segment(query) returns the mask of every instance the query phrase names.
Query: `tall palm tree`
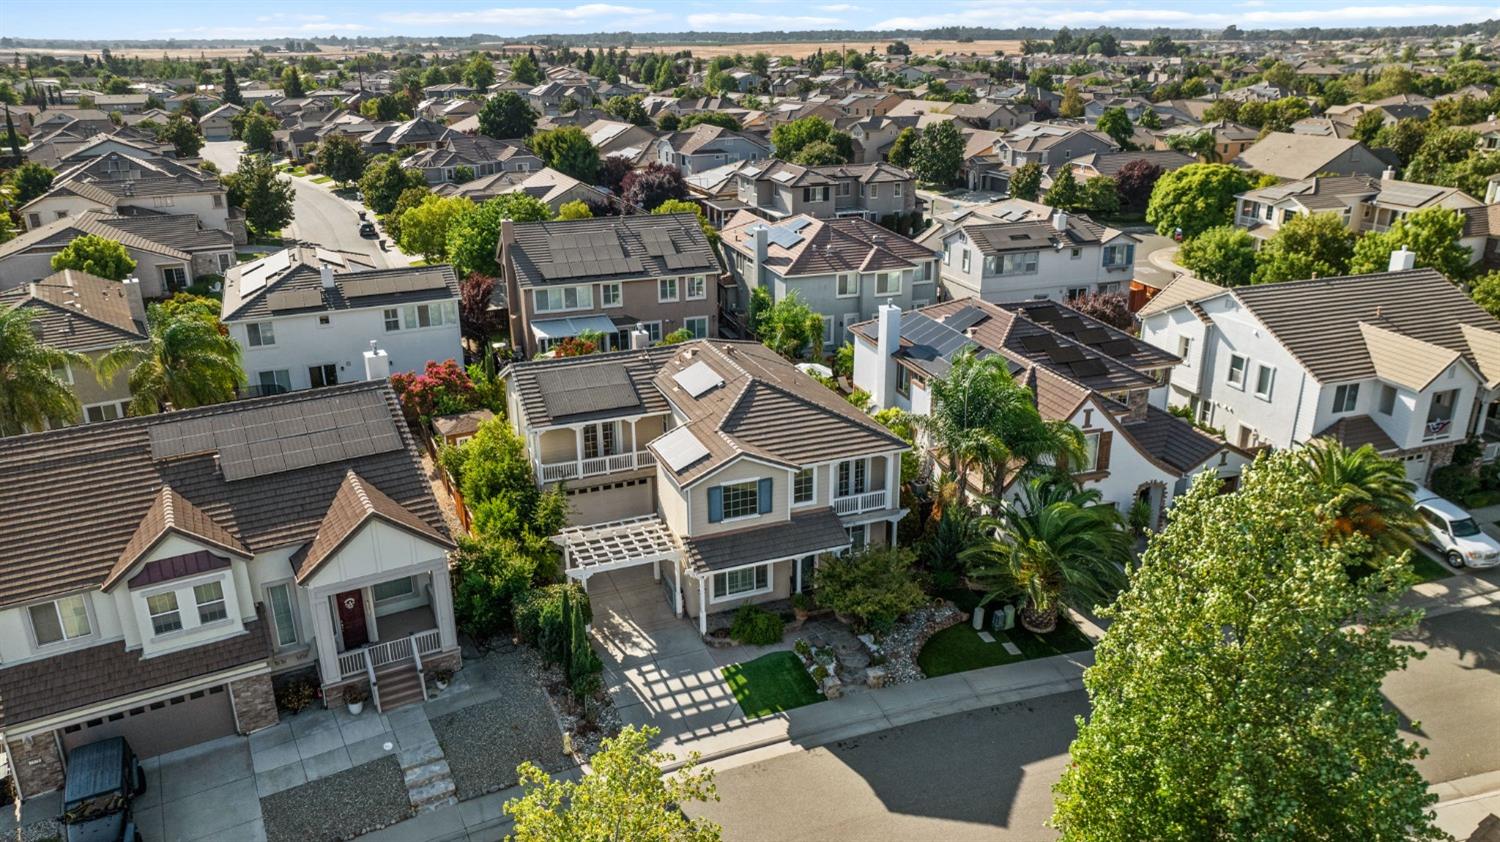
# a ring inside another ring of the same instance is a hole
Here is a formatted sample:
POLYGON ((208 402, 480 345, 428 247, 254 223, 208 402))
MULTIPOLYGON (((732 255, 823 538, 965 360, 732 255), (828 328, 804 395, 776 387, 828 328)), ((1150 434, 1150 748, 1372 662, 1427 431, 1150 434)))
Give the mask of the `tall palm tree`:
POLYGON ((1040 634, 1055 630, 1062 605, 1086 608, 1111 601, 1126 582, 1124 567, 1130 560, 1131 539, 1125 522, 1114 506, 1102 502, 1098 490, 1081 490, 1070 478, 1053 475, 1033 478, 1025 487, 1019 501, 990 501, 997 514, 983 519, 983 539, 961 552, 959 557, 970 570, 970 578, 988 591, 984 601, 1016 593, 1024 594, 1028 602, 1019 615, 1024 628, 1040 634))
POLYGON ((0 310, 0 436, 18 435, 28 430, 39 430, 48 425, 76 423, 82 411, 77 397, 57 372, 66 366, 76 370, 92 369, 92 361, 84 355, 45 345, 38 339, 33 325, 34 311, 25 307, 0 310))
POLYGON ((106 384, 122 371, 129 370, 128 382, 131 393, 130 412, 137 415, 152 414, 165 408, 184 409, 232 400, 246 378, 240 364, 240 347, 224 332, 216 317, 197 310, 152 305, 148 312, 148 342, 117 346, 102 357, 98 364, 99 379, 106 384))
POLYGON ((1383 457, 1369 444, 1352 450, 1331 437, 1308 442, 1301 451, 1309 471, 1333 506, 1328 525, 1331 538, 1341 539, 1357 533, 1367 537, 1376 551, 1396 553, 1405 550, 1419 524, 1413 502, 1414 484, 1408 481, 1401 463, 1383 457))
POLYGON ((927 444, 943 456, 946 472, 958 482, 956 500, 961 506, 966 500, 969 475, 977 469, 987 491, 997 490, 1011 475, 1030 476, 1071 460, 1081 461, 1085 446, 1081 433, 1069 423, 1042 420, 1030 390, 1013 380, 1005 359, 999 355, 977 356, 967 349, 954 358, 949 374, 932 382, 930 414, 912 417, 913 424, 923 433, 927 444))

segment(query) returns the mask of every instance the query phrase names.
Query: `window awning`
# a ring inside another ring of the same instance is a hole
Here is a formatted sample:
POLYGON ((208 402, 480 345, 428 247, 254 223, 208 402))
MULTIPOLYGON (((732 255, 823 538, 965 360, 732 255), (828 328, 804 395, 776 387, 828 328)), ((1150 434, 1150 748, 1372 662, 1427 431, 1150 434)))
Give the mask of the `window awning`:
POLYGON ((577 336, 586 331, 591 331, 607 335, 615 333, 618 329, 609 317, 601 315, 532 321, 531 326, 534 337, 539 340, 559 340, 577 336))

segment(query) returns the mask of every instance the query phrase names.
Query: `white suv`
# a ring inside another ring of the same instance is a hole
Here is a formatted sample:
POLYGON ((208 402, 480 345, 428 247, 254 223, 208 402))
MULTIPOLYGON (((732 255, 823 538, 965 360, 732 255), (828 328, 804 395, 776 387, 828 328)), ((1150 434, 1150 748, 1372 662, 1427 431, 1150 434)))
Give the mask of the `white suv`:
POLYGON ((1482 531, 1470 514, 1449 501, 1434 494, 1429 490, 1419 486, 1414 495, 1416 512, 1423 522, 1430 543, 1436 547, 1453 567, 1489 568, 1500 564, 1500 543, 1482 531))

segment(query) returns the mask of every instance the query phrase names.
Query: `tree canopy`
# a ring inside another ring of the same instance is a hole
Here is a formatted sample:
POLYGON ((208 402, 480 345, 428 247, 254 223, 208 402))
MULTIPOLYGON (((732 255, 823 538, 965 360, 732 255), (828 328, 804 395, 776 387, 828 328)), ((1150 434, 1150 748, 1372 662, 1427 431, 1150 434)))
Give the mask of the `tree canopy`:
POLYGON ((1157 180, 1147 207, 1146 220, 1154 225, 1159 235, 1170 236, 1180 227, 1185 237, 1192 237, 1209 228, 1233 223, 1235 196, 1249 189, 1251 185, 1247 177, 1240 169, 1224 164, 1201 163, 1188 165, 1163 175, 1157 180))
POLYGON ((1223 286, 1238 286, 1251 283, 1256 264, 1256 253, 1254 240, 1247 230, 1231 225, 1224 225, 1208 229, 1183 244, 1178 253, 1178 262, 1200 279, 1223 286))
POLYGON ((920 134, 912 146, 912 156, 911 163, 914 174, 919 181, 942 186, 953 184, 957 180, 963 163, 964 139, 952 121, 941 121, 930 126, 920 134))
POLYGON ((538 132, 531 137, 530 147, 551 168, 586 183, 593 183, 600 168, 600 157, 597 149, 578 126, 563 126, 555 129, 538 132))
POLYGON ((0 436, 9 436, 43 429, 49 425, 75 424, 81 415, 80 403, 65 377, 64 371, 76 377, 92 369, 89 359, 80 354, 43 344, 34 328, 35 309, 23 306, 0 310, 0 436))
POLYGON ((501 222, 508 219, 519 222, 545 221, 553 217, 550 206, 523 192, 502 195, 470 208, 451 221, 448 228, 447 255, 457 274, 463 276, 475 273, 496 277, 500 275, 500 268, 495 261, 501 222))
POLYGON ((779 301, 771 303, 769 293, 761 286, 752 291, 750 319, 754 333, 764 345, 788 359, 798 359, 811 350, 815 353, 821 350, 824 334, 822 317, 810 308, 797 291, 792 291, 779 301))
POLYGON ((358 183, 365 204, 375 213, 383 215, 391 212, 402 192, 411 187, 426 187, 426 180, 421 172, 402 167, 400 157, 395 154, 377 155, 369 163, 358 183))
POLYGON ((151 305, 148 310, 148 342, 121 344, 104 355, 97 364, 101 382, 108 382, 121 372, 128 372, 127 381, 131 394, 130 413, 134 415, 154 414, 164 408, 185 409, 230 401, 247 379, 240 363, 241 353, 239 345, 224 329, 217 316, 217 302, 182 294, 168 302, 151 305))
POLYGON ((480 133, 496 139, 513 139, 530 137, 534 132, 538 117, 536 111, 515 91, 501 91, 485 101, 477 115, 480 133))
POLYGON ((1464 226, 1464 216, 1458 211, 1441 207, 1431 207, 1408 214, 1396 220, 1386 231, 1365 233, 1355 244, 1348 274, 1361 274, 1387 271, 1392 251, 1405 247, 1415 253, 1417 268, 1428 267, 1436 268, 1451 280, 1459 281, 1468 275, 1472 250, 1460 243, 1464 226))
POLYGON ((60 251, 52 256, 50 263, 53 270, 74 269, 106 279, 118 281, 127 277, 136 267, 136 262, 129 254, 125 246, 116 241, 92 234, 85 234, 74 238, 60 251))
POLYGON ((229 203, 244 210, 248 227, 258 233, 268 235, 280 230, 293 219, 295 190, 289 178, 279 178, 268 156, 259 154, 247 154, 241 156, 238 168, 235 172, 223 177, 229 198, 229 203))
POLYGON ((399 245, 404 252, 421 254, 428 262, 438 262, 448 257, 448 234, 454 222, 461 216, 472 211, 474 203, 464 196, 442 197, 429 193, 418 206, 405 210, 401 215, 399 245))
POLYGON ((1252 281, 1257 284, 1340 276, 1347 273, 1350 259, 1353 255, 1355 238, 1339 215, 1331 213, 1297 215, 1286 221, 1262 246, 1257 256, 1257 264, 1252 281))
POLYGON ((342 184, 348 184, 358 180, 362 176, 367 160, 364 152, 360 145, 351 138, 340 133, 331 133, 319 143, 316 160, 317 167, 320 173, 342 184))
POLYGON ((831 123, 821 117, 809 116, 778 125, 772 131, 771 139, 777 156, 784 160, 794 160, 803 148, 813 143, 823 141, 833 145, 845 163, 853 157, 852 139, 848 134, 836 130, 831 123))

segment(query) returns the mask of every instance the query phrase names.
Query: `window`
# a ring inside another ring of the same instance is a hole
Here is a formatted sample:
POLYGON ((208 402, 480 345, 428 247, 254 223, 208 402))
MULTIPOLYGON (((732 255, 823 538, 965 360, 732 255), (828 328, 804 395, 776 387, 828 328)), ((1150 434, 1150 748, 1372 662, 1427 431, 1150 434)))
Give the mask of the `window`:
POLYGON ((94 423, 116 420, 125 416, 129 402, 123 401, 116 403, 106 403, 85 407, 85 417, 87 422, 94 423))
POLYGON ((701 300, 706 298, 706 281, 705 276, 699 275, 686 278, 686 294, 685 298, 688 300, 701 300))
POLYGON ((582 430, 585 459, 595 459, 609 455, 615 455, 620 452, 619 441, 619 422, 603 422, 584 426, 582 430))
POLYGON ((852 182, 847 180, 842 180, 837 185, 836 195, 840 197, 849 197, 852 193, 852 182))
POLYGON ((963 249, 961 256, 961 270, 966 273, 970 271, 971 261, 970 251, 967 249, 963 249))
POLYGON ((770 591, 769 565, 756 565, 758 566, 737 569, 714 574, 712 600, 719 601, 736 597, 747 596, 770 591))
POLYGON ((876 294, 884 296, 897 295, 901 292, 901 278, 899 273, 883 272, 876 275, 876 294))
POLYGON ((1379 403, 1379 413, 1386 415, 1390 415, 1393 413, 1397 396, 1397 390, 1392 386, 1382 384, 1381 393, 1379 403))
POLYGON ((1070 259, 1080 259, 1082 255, 1082 248, 1078 247, 1074 247, 1070 249, 1070 259))
POLYGON ((1359 384, 1337 385, 1334 395, 1332 411, 1336 413, 1354 412, 1357 403, 1359 388, 1359 384))
POLYGON ((689 317, 684 319, 683 323, 683 327, 691 333, 694 339, 702 339, 708 337, 709 330, 708 326, 709 322, 709 318, 705 316, 698 317, 689 317))
POLYGON ((951 265, 951 253, 952 247, 950 243, 945 242, 943 246, 942 261, 944 265, 951 265))
POLYGON ((1258 365, 1254 394, 1261 399, 1270 401, 1274 385, 1275 368, 1264 365, 1258 365))
POLYGON ((309 367, 309 377, 311 389, 336 385, 338 381, 336 364, 324 364, 309 367))
POLYGON ((253 322, 246 325, 250 347, 271 346, 275 343, 273 323, 269 322, 253 322))
POLYGON ((644 322, 639 325, 647 332, 649 340, 653 343, 660 342, 662 338, 661 322, 657 321, 651 322, 644 322))
POLYGON ((88 615, 87 598, 83 595, 72 595, 54 601, 31 606, 28 611, 36 643, 41 646, 77 639, 91 634, 91 627, 88 615))
POLYGON ((874 199, 878 199, 879 195, 879 190, 877 184, 870 184, 869 187, 869 198, 874 199))
POLYGON ((401 329, 400 315, 398 308, 387 308, 383 310, 384 328, 386 332, 395 332, 401 329))
POLYGON ((327 327, 331 326, 331 316, 324 314, 318 316, 318 325, 321 327, 327 327))
POLYGON ((867 489, 867 462, 863 459, 840 461, 837 470, 837 497, 845 497, 864 493, 867 489))
POLYGON ((665 277, 658 280, 659 289, 658 294, 659 302, 668 302, 678 300, 678 279, 674 277, 665 277))
POLYGON ((70 385, 74 384, 74 379, 70 365, 64 362, 51 366, 51 374, 58 380, 66 384, 70 385))
POLYGON ((221 582, 213 581, 194 586, 194 596, 200 624, 206 624, 226 619, 227 611, 221 582))
POLYGON ((1130 244, 1106 246, 1103 251, 1103 266, 1107 268, 1114 268, 1134 265, 1134 245, 1130 244))
MULTIPOLYGON (((403 321, 406 329, 413 329, 454 324, 458 322, 456 302, 445 302, 415 305, 410 305, 404 308, 403 321)), ((586 299, 592 297, 587 294, 588 288, 584 288, 586 299)))
POLYGON ((851 544, 851 552, 858 552, 862 550, 866 547, 868 542, 867 524, 860 524, 858 525, 846 527, 846 533, 851 544))
POLYGON ((1178 342, 1178 356, 1183 358, 1186 363, 1191 352, 1192 338, 1188 336, 1180 336, 1178 342))
POLYGON ((1229 366, 1226 381, 1231 386, 1243 390, 1245 386, 1246 376, 1248 368, 1248 357, 1232 354, 1229 359, 1229 366))
POLYGON ((793 503, 802 504, 813 502, 815 494, 815 468, 808 467, 800 470, 794 479, 793 490, 793 503))
POLYGON ((1087 295, 1089 291, 1087 287, 1075 287, 1066 289, 1066 298, 1070 301, 1087 295))
POLYGON ((919 267, 916 282, 932 281, 934 265, 930 262, 924 262, 919 267))
POLYGON ((536 311, 540 313, 592 308, 592 287, 557 287, 534 290, 534 302, 536 311))
POLYGON ((373 598, 377 602, 382 602, 409 597, 414 594, 414 583, 412 577, 404 577, 399 579, 377 583, 371 588, 373 598))
POLYGON ((605 283, 600 285, 600 306, 605 307, 615 307, 622 306, 622 293, 620 283, 616 282, 614 283, 605 283))
POLYGON ((896 390, 899 395, 910 398, 911 375, 910 370, 898 364, 896 376, 896 390))
POLYGON ((182 629, 182 624, 175 591, 170 591, 148 597, 146 601, 155 635, 161 635, 182 629))
POLYGON ((262 371, 258 373, 258 382, 264 394, 280 394, 291 390, 289 369, 262 371))
POLYGON ((723 500, 723 520, 731 520, 755 515, 759 513, 759 501, 758 496, 759 482, 755 480, 743 482, 722 486, 723 500))
POLYGON ((999 272, 1004 275, 1021 274, 1032 274, 1038 271, 1039 252, 1025 252, 1021 253, 1002 255, 999 266, 999 272))
POLYGON ((896 198, 901 198, 903 195, 903 185, 899 183, 895 183, 893 186, 893 196, 896 198))
POLYGON ((1084 472, 1090 472, 1098 470, 1101 433, 1097 432, 1091 432, 1085 434, 1086 453, 1084 463, 1084 472))
POLYGON ((290 582, 267 586, 266 591, 267 601, 270 606, 275 633, 276 647, 284 647, 294 645, 299 641, 296 627, 294 603, 290 582))
POLYGON ((842 273, 837 276, 837 282, 836 297, 854 297, 858 296, 860 291, 859 275, 850 273, 842 273))
POLYGON ((226 273, 232 262, 232 258, 230 254, 226 253, 220 253, 217 257, 219 266, 220 274, 226 273))
POLYGON ((184 266, 174 266, 162 267, 161 271, 163 281, 167 289, 171 291, 179 291, 186 288, 188 282, 186 270, 184 266))
POLYGON ((212 207, 217 208, 222 208, 224 205, 224 194, 214 194, 212 197, 212 207))

